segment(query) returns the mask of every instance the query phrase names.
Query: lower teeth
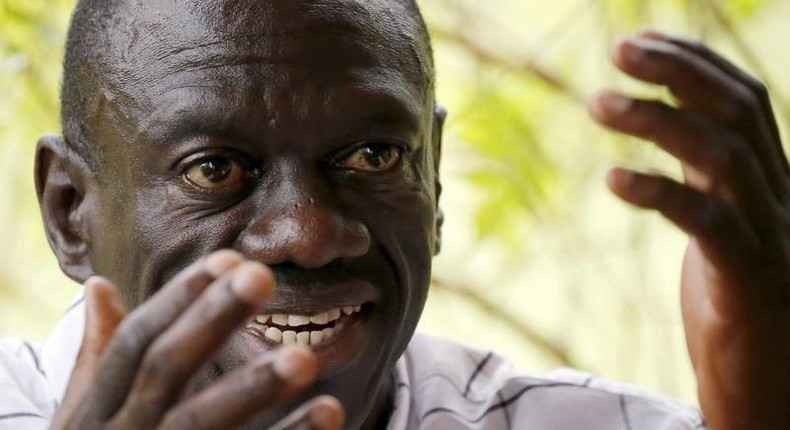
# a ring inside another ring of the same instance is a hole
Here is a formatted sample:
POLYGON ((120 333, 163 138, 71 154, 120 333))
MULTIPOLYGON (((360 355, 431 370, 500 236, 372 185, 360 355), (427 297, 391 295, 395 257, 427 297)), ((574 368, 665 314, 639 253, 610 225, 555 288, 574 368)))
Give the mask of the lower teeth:
POLYGON ((261 326, 253 323, 263 334, 265 338, 277 343, 281 343, 285 345, 303 345, 301 346, 317 345, 332 338, 337 327, 333 328, 329 327, 322 330, 304 331, 297 332, 293 330, 284 330, 274 327, 261 326))

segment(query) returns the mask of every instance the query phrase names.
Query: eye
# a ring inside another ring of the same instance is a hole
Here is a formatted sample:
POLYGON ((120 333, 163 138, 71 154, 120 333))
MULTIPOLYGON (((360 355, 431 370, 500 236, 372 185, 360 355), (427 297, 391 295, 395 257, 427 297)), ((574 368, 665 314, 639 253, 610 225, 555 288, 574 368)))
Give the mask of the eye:
POLYGON ((362 143, 338 159, 335 164, 338 168, 372 172, 383 172, 391 169, 397 165, 400 161, 404 151, 404 147, 400 145, 385 143, 362 143))
POLYGON ((196 161, 189 166, 184 174, 185 179, 192 184, 200 188, 207 190, 231 190, 240 189, 246 186, 253 178, 254 172, 244 167, 234 160, 224 157, 217 156, 217 157, 204 158, 196 161))

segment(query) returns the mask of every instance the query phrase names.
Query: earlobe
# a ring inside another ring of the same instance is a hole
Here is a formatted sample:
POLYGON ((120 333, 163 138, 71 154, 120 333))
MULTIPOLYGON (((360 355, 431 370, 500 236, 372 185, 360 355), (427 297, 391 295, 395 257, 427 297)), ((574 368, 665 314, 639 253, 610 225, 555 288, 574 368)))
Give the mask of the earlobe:
POLYGON ((444 107, 437 105, 434 110, 432 143, 433 151, 433 164, 435 183, 434 182, 436 200, 435 217, 435 232, 434 255, 438 255, 441 249, 441 238, 442 226, 444 222, 444 215, 439 206, 439 201, 442 189, 439 173, 443 132, 444 126, 447 116, 447 111, 444 107))
POLYGON ((35 185, 47 239, 59 262, 62 271, 73 280, 82 283, 93 274, 92 266, 90 260, 87 216, 89 212, 88 201, 86 197, 86 181, 89 176, 86 163, 73 149, 69 148, 64 139, 59 136, 43 136, 38 142, 36 150, 35 173, 35 185))

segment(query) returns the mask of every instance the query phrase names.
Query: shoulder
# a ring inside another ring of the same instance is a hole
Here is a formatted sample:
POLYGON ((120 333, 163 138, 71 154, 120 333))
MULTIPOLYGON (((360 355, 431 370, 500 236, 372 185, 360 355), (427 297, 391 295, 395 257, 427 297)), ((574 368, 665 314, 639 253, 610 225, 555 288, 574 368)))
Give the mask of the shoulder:
POLYGON ((636 388, 595 377, 587 373, 566 369, 559 370, 542 376, 527 375, 516 371, 506 360, 496 354, 471 348, 447 340, 416 334, 403 357, 399 371, 408 382, 410 398, 409 415, 410 428, 466 428, 470 429, 519 428, 544 429, 576 429, 582 423, 589 429, 701 429, 705 426, 695 408, 636 388))
POLYGON ((16 430, 23 429, 27 430, 48 428, 50 421, 67 386, 82 338, 84 330, 84 300, 80 294, 66 311, 48 339, 40 345, 19 339, 0 339, 0 430, 11 429, 16 430))
POLYGON ((466 397, 490 394, 491 390, 501 385, 514 376, 515 372, 509 363, 494 353, 464 346, 449 340, 416 333, 403 356, 403 360, 413 386, 412 392, 424 393, 428 390, 439 389, 443 390, 452 389, 461 395, 466 397))
MULTIPOLYGON (((556 384, 559 389, 546 398, 546 404, 555 409, 564 409, 580 405, 585 405, 578 411, 582 419, 598 420, 608 422, 614 425, 619 422, 620 427, 624 429, 690 429, 697 430, 705 428, 705 423, 698 409, 692 406, 656 393, 631 385, 605 379, 586 372, 570 369, 557 369, 540 378, 548 383, 556 384), (608 414, 599 414, 605 410, 608 414)), ((605 427, 602 423, 599 428, 619 428, 617 427, 605 427)))
POLYGON ((41 368, 39 347, 29 342, 18 339, 0 339, 0 429, 22 429, 45 428, 48 424, 48 417, 54 412, 56 405, 54 398, 50 394, 49 386, 45 375, 41 368))

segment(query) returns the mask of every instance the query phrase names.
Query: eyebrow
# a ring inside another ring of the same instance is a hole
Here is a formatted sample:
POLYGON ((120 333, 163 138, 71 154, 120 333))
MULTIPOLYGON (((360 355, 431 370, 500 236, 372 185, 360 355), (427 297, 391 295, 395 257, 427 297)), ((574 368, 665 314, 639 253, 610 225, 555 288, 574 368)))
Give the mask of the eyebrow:
MULTIPOLYGON (((172 89, 164 94, 171 94, 177 91, 181 92, 174 100, 165 102, 148 118, 138 125, 138 136, 149 141, 158 141, 172 144, 196 136, 218 136, 242 140, 250 136, 238 126, 243 120, 226 117, 223 113, 212 108, 213 102, 205 100, 212 97, 205 92, 198 94, 182 91, 192 88, 219 90, 221 86, 203 85, 190 85, 172 89), (162 115, 165 111, 170 118, 175 117, 177 121, 161 121, 162 115)), ((419 133, 421 125, 420 107, 410 94, 398 94, 373 88, 357 87, 337 87, 338 91, 347 93, 342 97, 352 97, 358 101, 351 109, 335 110, 331 112, 322 112, 325 121, 330 121, 335 117, 337 122, 348 124, 340 129, 349 135, 358 134, 361 129, 371 133, 390 133, 394 131, 414 137, 419 133)), ((262 122, 269 121, 272 117, 268 112, 261 110, 255 114, 262 122)))
POLYGON ((402 130, 415 135, 420 129, 421 124, 420 107, 416 100, 409 100, 406 95, 394 94, 388 91, 378 92, 380 91, 361 90, 355 96, 359 102, 353 112, 348 112, 347 115, 352 118, 354 122, 358 122, 366 126, 372 125, 379 126, 385 130, 402 130))
MULTIPOLYGON (((183 90, 195 88, 216 89, 220 87, 209 85, 189 85, 170 89, 162 94, 159 98, 165 98, 165 102, 159 105, 152 114, 141 121, 137 126, 137 136, 147 141, 158 141, 171 142, 187 138, 191 135, 204 134, 211 134, 221 129, 222 122, 214 115, 197 113, 203 107, 207 107, 205 103, 195 100, 194 94, 183 90), (178 121, 168 121, 167 118, 177 117, 178 121), (170 98, 173 93, 178 93, 178 97, 170 98)), ((198 98, 205 98, 205 94, 198 98)))

